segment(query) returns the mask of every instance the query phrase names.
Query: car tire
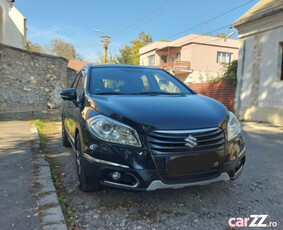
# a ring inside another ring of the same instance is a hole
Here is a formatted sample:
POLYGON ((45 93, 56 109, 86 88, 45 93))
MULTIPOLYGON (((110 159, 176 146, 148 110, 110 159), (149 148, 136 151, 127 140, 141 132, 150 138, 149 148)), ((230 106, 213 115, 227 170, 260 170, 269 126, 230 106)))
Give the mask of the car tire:
POLYGON ((87 176, 85 172, 85 160, 82 153, 83 153, 82 148, 79 132, 76 136, 76 169, 78 181, 78 186, 79 190, 84 191, 84 192, 97 190, 99 189, 99 185, 97 182, 93 182, 90 184, 88 183, 87 176))
POLYGON ((63 121, 62 122, 62 143, 64 147, 70 147, 71 146, 69 141, 67 135, 63 121))

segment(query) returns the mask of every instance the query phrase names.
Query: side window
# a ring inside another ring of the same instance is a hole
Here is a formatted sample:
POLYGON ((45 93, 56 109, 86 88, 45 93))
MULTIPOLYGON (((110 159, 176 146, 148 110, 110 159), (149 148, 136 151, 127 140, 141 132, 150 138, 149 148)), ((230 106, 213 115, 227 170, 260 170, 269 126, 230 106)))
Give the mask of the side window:
POLYGON ((145 91, 149 91, 150 89, 150 87, 148 79, 146 75, 142 75, 141 77, 142 83, 143 81, 144 89, 145 91))
POLYGON ((169 93, 179 93, 181 92, 179 88, 172 82, 168 80, 162 76, 158 74, 154 74, 154 76, 158 84, 160 89, 169 93))
POLYGON ((80 74, 77 74, 77 75, 73 81, 71 87, 72 88, 76 88, 77 83, 79 78, 80 78, 80 74))
POLYGON ((79 75, 79 76, 77 84, 75 88, 76 88, 77 94, 77 100, 81 101, 83 97, 83 91, 84 81, 84 77, 82 73, 79 75))

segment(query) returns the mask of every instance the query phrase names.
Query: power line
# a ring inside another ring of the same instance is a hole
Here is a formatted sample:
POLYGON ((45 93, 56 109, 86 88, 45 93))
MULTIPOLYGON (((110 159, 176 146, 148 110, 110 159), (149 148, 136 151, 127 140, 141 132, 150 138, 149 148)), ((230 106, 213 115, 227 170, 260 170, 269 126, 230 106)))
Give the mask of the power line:
MULTIPOLYGON (((121 28, 119 28, 109 35, 112 37, 117 35, 121 33, 135 25, 142 20, 143 17, 146 17, 150 15, 154 12, 156 12, 157 8, 160 9, 160 4, 162 8, 168 4, 171 0, 157 0, 147 8, 144 11, 143 9, 143 14, 141 14, 137 17, 136 18, 136 20, 134 20, 135 18, 131 19, 133 20, 129 20, 130 22, 130 23, 121 28), (161 3, 163 3, 163 7, 162 5, 161 3), (117 31, 117 33, 114 32, 117 31), (158 7, 155 7, 156 6, 158 7)), ((88 39, 84 41, 84 44, 77 45, 76 47, 80 47, 79 48, 87 46, 87 45, 92 43, 93 40, 92 39, 88 39)))
MULTIPOLYGON (((141 14, 141 17, 145 17, 150 16, 146 21, 139 23, 134 23, 137 21, 142 21, 138 19, 141 18, 139 17, 134 21, 131 22, 127 27, 127 28, 121 30, 117 33, 110 37, 114 38, 113 37, 113 36, 118 37, 123 35, 123 32, 129 32, 144 24, 145 24, 153 20, 157 17, 167 11, 165 10, 171 9, 181 2, 183 0, 176 1, 178 2, 173 2, 169 0, 164 1, 164 0, 158 0, 152 4, 149 8, 145 9, 146 14, 142 16, 141 14), (157 15, 156 13, 151 13, 156 10, 156 4, 158 7, 157 15), (157 5, 162 1, 165 3, 161 6, 157 5)), ((207 23, 223 16, 240 8, 256 0, 251 0, 243 4, 228 11, 222 13, 192 27, 186 29, 180 32, 165 38, 168 39, 174 37, 188 31, 199 27, 203 25, 203 23, 207 23)), ((77 46, 75 47, 84 47, 93 42, 89 39, 83 42, 85 43, 77 46)), ((217 31, 230 26, 229 24, 228 26, 222 27, 219 29, 211 31, 202 35, 199 35, 198 37, 209 34, 217 31)), ((197 38, 197 37, 193 38, 193 39, 197 38)))
POLYGON ((158 3, 160 4, 153 4, 150 8, 149 7, 147 13, 146 11, 141 14, 135 18, 134 18, 126 25, 121 29, 119 29, 116 33, 112 35, 112 37, 121 34, 125 31, 130 30, 128 29, 134 27, 146 18, 150 16, 150 15, 154 15, 158 10, 159 9, 161 9, 165 7, 169 4, 170 4, 170 0, 162 0, 160 1, 158 2, 158 1, 154 3, 158 3))
MULTIPOLYGON (((131 26, 137 22, 139 22, 141 18, 148 16, 146 15, 150 15, 156 8, 155 7, 157 4, 159 7, 162 2, 164 3, 164 0, 159 0, 155 1, 152 5, 151 3, 150 7, 146 8, 142 11, 142 14, 140 14, 136 17, 130 18, 132 19, 127 19, 127 22, 130 22, 128 23, 122 27, 122 30, 124 30, 130 26, 131 26), (143 16, 144 15, 146 16, 143 16)), ((118 26, 117 28, 113 33, 111 36, 118 34, 121 30, 120 26, 119 28, 118 26)))
POLYGON ((154 13, 150 15, 149 16, 146 20, 142 21, 140 19, 140 23, 134 24, 133 26, 129 27, 126 29, 122 31, 117 34, 113 35, 112 37, 122 36, 124 33, 122 32, 127 32, 127 33, 138 28, 139 27, 150 22, 151 21, 155 19, 162 14, 178 5, 179 4, 184 0, 181 0, 173 2, 169 0, 162 6, 164 7, 158 7, 158 10, 154 13))
POLYGON ((165 38, 166 39, 168 39, 176 36, 189 31, 193 29, 197 28, 203 25, 203 23, 207 23, 223 16, 240 8, 256 0, 251 0, 237 7, 233 8, 232 9, 222 13, 209 19, 189 28, 186 29, 182 31, 165 38))
MULTIPOLYGON (((185 41, 185 42, 174 43, 174 47, 175 45, 179 45, 183 43, 189 43, 187 42, 192 41, 200 37, 205 36, 218 31, 222 30, 222 29, 230 27, 230 24, 227 25, 222 27, 221 27, 211 31, 204 34, 199 35, 195 37, 185 41)), ((218 40, 222 38, 217 38, 219 39, 215 39, 218 40)), ((210 42, 212 42, 211 40, 210 42)))

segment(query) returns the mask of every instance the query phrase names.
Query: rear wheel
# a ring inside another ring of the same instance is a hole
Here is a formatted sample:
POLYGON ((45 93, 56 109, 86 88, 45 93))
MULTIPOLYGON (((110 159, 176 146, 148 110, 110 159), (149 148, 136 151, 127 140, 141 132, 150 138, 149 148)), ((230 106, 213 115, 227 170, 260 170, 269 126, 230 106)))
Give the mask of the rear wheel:
POLYGON ((63 119, 62 121, 62 142, 63 146, 68 147, 70 147, 71 146, 69 141, 67 135, 64 124, 63 119))
POLYGON ((78 188, 82 191, 90 191, 97 190, 99 189, 99 185, 97 182, 93 182, 90 184, 88 183, 87 176, 85 172, 85 160, 82 153, 83 153, 82 148, 80 137, 80 136, 78 133, 76 136, 76 167, 78 182, 78 188))

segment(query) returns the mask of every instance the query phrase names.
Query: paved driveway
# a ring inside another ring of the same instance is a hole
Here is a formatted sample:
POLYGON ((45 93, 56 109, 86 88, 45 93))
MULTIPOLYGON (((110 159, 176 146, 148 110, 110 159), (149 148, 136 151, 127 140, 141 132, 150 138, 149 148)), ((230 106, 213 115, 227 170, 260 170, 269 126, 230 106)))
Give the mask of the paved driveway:
POLYGON ((175 190, 160 190, 152 192, 135 193, 109 189, 105 189, 92 193, 84 193, 77 190, 76 183, 74 152, 69 148, 62 147, 60 138, 60 122, 56 126, 55 134, 50 137, 47 147, 49 154, 54 158, 56 163, 65 174, 63 182, 68 192, 67 197, 71 205, 75 210, 77 225, 83 229, 228 229, 228 218, 233 217, 248 217, 252 214, 269 214, 267 221, 276 221, 279 225, 278 229, 282 229, 283 203, 283 174, 282 170, 283 154, 283 128, 274 128, 262 125, 249 123, 244 124, 244 134, 247 145, 247 157, 245 170, 238 180, 202 186, 198 186, 175 190))

